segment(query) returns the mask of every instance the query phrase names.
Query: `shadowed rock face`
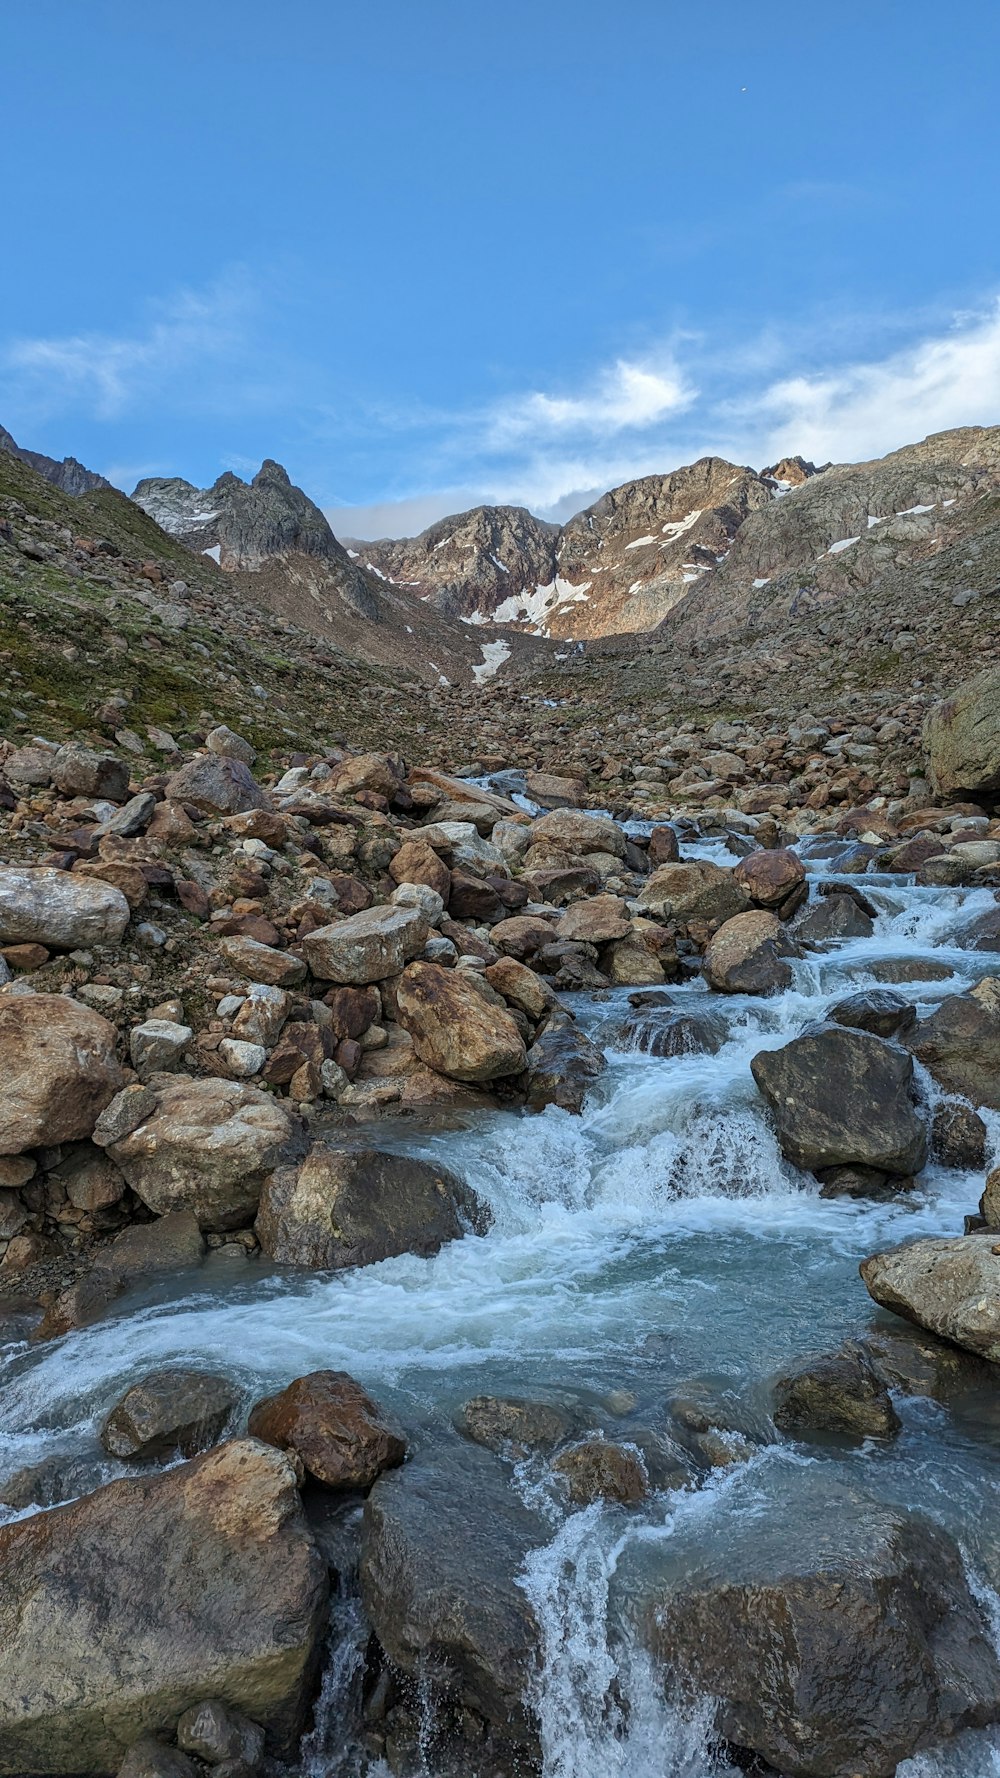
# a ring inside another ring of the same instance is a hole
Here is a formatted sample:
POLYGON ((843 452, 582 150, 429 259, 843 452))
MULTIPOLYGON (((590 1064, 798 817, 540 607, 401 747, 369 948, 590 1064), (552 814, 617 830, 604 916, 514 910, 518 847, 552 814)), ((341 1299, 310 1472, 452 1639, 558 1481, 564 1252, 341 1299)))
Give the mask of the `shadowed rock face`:
POLYGON ((9 432, 0 425, 0 449, 16 457, 66 494, 76 496, 101 488, 112 486, 102 475, 88 469, 73 457, 67 457, 60 461, 41 453, 20 447, 9 432))
POLYGON ((321 510, 295 485, 281 465, 267 458, 249 485, 228 471, 209 489, 200 490, 181 478, 148 478, 138 483, 132 498, 169 533, 193 549, 217 552, 221 567, 256 570, 266 558, 294 551, 327 558, 350 570, 350 561, 321 510))
POLYGON ((911 1056, 865 1031, 832 1025, 803 1033, 778 1050, 758 1053, 751 1061, 752 1075, 773 1113, 781 1150, 792 1163, 807 1169, 857 1165, 904 1176, 920 1170, 926 1158, 926 1133, 910 1097, 913 1069, 911 1056))

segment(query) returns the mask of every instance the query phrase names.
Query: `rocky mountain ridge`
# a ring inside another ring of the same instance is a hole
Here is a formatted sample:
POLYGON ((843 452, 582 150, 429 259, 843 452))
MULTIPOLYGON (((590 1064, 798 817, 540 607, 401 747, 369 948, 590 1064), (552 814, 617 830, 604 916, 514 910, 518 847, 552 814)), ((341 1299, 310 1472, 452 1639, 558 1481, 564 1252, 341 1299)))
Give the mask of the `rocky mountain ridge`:
POLYGON ((70 456, 60 461, 41 453, 26 449, 18 445, 9 431, 0 424, 0 450, 19 459, 65 493, 76 496, 102 488, 108 488, 112 485, 102 475, 88 469, 74 457, 70 456))

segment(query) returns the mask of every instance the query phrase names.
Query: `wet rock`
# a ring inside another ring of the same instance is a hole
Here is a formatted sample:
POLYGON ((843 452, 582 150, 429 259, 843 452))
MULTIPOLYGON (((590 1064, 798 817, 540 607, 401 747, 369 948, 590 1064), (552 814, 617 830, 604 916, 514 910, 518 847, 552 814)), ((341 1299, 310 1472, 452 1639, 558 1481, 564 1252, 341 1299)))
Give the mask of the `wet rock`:
POLYGON ((773 1417, 776 1425, 785 1432, 820 1431, 847 1435, 859 1439, 892 1437, 902 1428, 884 1381, 862 1348, 849 1343, 839 1351, 808 1361, 780 1378, 775 1384, 773 1417))
POLYGON ((114 755, 97 753, 74 742, 60 748, 52 761, 52 781, 61 794, 67 797, 93 797, 121 803, 128 796, 129 776, 128 767, 114 755))
POLYGON ((411 1036, 415 1053, 421 1061, 450 1079, 481 1084, 523 1072, 527 1056, 521 1033, 507 1009, 490 1003, 466 974, 431 963, 420 961, 410 964, 403 973, 396 994, 398 1022, 411 1036))
POLYGON ((293 1127, 287 1112, 271 1095, 240 1083, 218 1079, 178 1080, 156 1086, 156 1112, 129 1134, 107 1146, 137 1196, 158 1215, 175 1210, 192 1210, 202 1228, 216 1230, 240 1227, 255 1215, 263 1181, 279 1162, 292 1136, 293 1127))
POLYGON ((100 1320, 126 1287, 120 1275, 106 1268, 95 1266, 93 1270, 65 1288, 47 1308, 33 1335, 39 1341, 57 1337, 100 1320))
POLYGON ((910 1056, 866 1032, 831 1025, 803 1033, 778 1050, 761 1052, 751 1060, 751 1071, 771 1110, 783 1155, 797 1166, 813 1171, 833 1166, 860 1165, 903 1176, 920 1171, 926 1158, 926 1133, 911 1099, 913 1067, 910 1056))
POLYGON ((165 1457, 177 1452, 188 1458, 216 1443, 239 1402, 239 1393, 228 1379, 215 1373, 179 1368, 169 1368, 147 1374, 128 1389, 105 1420, 101 1430, 101 1443, 110 1455, 131 1461, 165 1457))
POLYGON ((598 1500, 621 1505, 637 1504, 648 1494, 648 1483, 644 1465, 638 1453, 601 1438, 591 1438, 561 1453, 554 1459, 552 1468, 566 1480, 570 1497, 575 1504, 586 1505, 598 1500))
POLYGON ((208 753, 196 755, 170 777, 166 786, 167 798, 210 814, 230 815, 255 810, 270 810, 270 797, 255 781, 247 764, 241 760, 208 753))
POLYGON ((328 1574, 303 1517, 290 1459, 255 1441, 235 1441, 164 1473, 120 1480, 63 1508, 0 1527, 0 1772, 99 1775, 115 1770, 138 1736, 161 1730, 189 1708, 222 1693, 231 1707, 248 1711, 265 1729, 274 1754, 291 1755, 303 1722, 325 1625, 328 1574))
POLYGON ((1000 792, 1000 675, 994 667, 962 684, 955 693, 930 707, 925 721, 923 739, 930 781, 935 794, 939 798, 1000 792))
POLYGON ((347 1372, 319 1371, 295 1380, 279 1393, 258 1403, 251 1412, 248 1428, 250 1435, 300 1457, 307 1476, 329 1488, 368 1489, 382 1472, 403 1463, 406 1453, 406 1440, 376 1403, 347 1372))
POLYGON ((753 852, 739 861, 734 871, 734 879, 757 908, 776 909, 805 881, 805 867, 795 853, 782 847, 753 852))
POLYGON ((674 1587, 650 1613, 649 1643, 677 1681, 717 1699, 716 1727, 723 1738, 793 1778, 893 1778, 898 1762, 960 1728, 992 1721, 1000 1708, 1000 1671, 981 1613, 969 1590, 959 1552, 948 1536, 924 1519, 825 1488, 817 1499, 809 1537, 797 1544, 783 1524, 756 1533, 726 1555, 724 1569, 707 1557, 693 1576, 674 1587))
POLYGON ((983 1193, 980 1200, 980 1212, 984 1219, 987 1227, 991 1229, 1000 1229, 1000 1168, 994 1168, 987 1176, 983 1193))
POLYGON ((794 921, 795 939, 814 944, 840 942, 846 939, 870 937, 875 927, 870 916, 859 907, 853 897, 847 894, 834 894, 819 899, 804 910, 794 921))
POLYGON ((90 1136, 100 1114, 122 1087, 122 1073, 115 1055, 116 1031, 101 1015, 59 993, 18 996, 9 995, 0 1000, 0 1072, 5 1086, 0 1099, 0 1154, 15 1155, 27 1149, 90 1136))
POLYGON ((972 1108, 959 1102, 941 1104, 933 1114, 931 1142, 933 1156, 942 1165, 959 1169, 980 1170, 985 1164, 987 1132, 984 1122, 972 1108))
POLYGON ((872 1298, 880 1305, 975 1354, 1000 1364, 1000 1258, 994 1231, 953 1238, 925 1238, 871 1256, 860 1265, 861 1276, 872 1298))
POLYGON ((472 1709, 516 1743, 532 1745, 535 1736, 524 1697, 537 1652, 538 1632, 531 1606, 518 1580, 527 1553, 548 1539, 546 1527, 510 1490, 506 1472, 488 1452, 459 1444, 416 1455, 410 1463, 381 1477, 369 1495, 365 1510, 361 1576, 362 1598, 373 1629, 388 1657, 405 1673, 417 1677, 433 1671, 437 1694, 472 1709))
POLYGON ((912 1176, 887 1173, 883 1170, 862 1165, 849 1165, 817 1169, 817 1175, 822 1185, 820 1196, 827 1199, 840 1197, 863 1198, 885 1198, 913 1188, 915 1182, 912 1176))
POLYGON ((710 987, 719 992, 764 995, 781 992, 792 984, 793 973, 786 958, 791 949, 782 922, 773 914, 758 909, 731 917, 725 921, 711 940, 705 954, 704 971, 710 987))
POLYGON ((847 1028, 863 1030, 880 1037, 889 1038, 908 1033, 916 1023, 916 1011, 912 1004, 887 990, 861 990, 831 1005, 826 1015, 829 1020, 847 1028))
POLYGON ((975 951, 1000 952, 1000 904, 994 909, 990 910, 974 919, 961 933, 959 941, 964 949, 975 951))
POLYGON ((399 973, 408 961, 419 955, 428 937, 429 925, 421 910, 389 905, 372 907, 337 923, 320 928, 304 937, 302 947, 312 974, 320 980, 359 985, 377 982, 399 973))
POLYGON ((911 982, 938 981, 949 980, 953 974, 951 965, 928 958, 898 958, 894 959, 876 959, 867 964, 868 971, 877 981, 889 984, 903 984, 911 982))
POLYGON ((528 1071, 527 1103, 536 1111, 553 1104, 575 1115, 580 1112, 587 1094, 606 1070, 607 1064, 603 1051, 581 1031, 567 1013, 557 1011, 552 1013, 543 1030, 527 1052, 526 1064, 528 1071))
POLYGON ((748 910, 748 897, 736 881, 734 870, 704 861, 687 861, 660 866, 644 883, 638 897, 640 904, 663 918, 686 922, 694 920, 723 921, 748 910))
POLYGON ((990 997, 961 994, 946 997, 929 1017, 919 1021, 907 1039, 913 1053, 947 1091, 969 1099, 973 1105, 1000 1110, 1000 1005, 990 997))
POLYGON ((30 868, 8 865, 0 866, 0 945, 34 943, 59 951, 119 944, 130 918, 129 903, 121 891, 109 883, 64 870, 42 867, 30 868))
POLYGON ((67 1453, 59 1453, 17 1470, 0 1485, 0 1501, 13 1511, 21 1511, 30 1506, 49 1508, 72 1500, 92 1491, 103 1482, 100 1463, 92 1456, 76 1457, 67 1453))
POLYGON ((118 1770, 117 1778, 197 1778, 197 1767, 178 1748, 169 1746, 152 1736, 143 1736, 130 1748, 118 1770))
POLYGON ((544 1401, 484 1395, 466 1401, 458 1419, 458 1427, 472 1440, 497 1454, 519 1459, 534 1450, 550 1451, 573 1435, 577 1425, 577 1416, 571 1408, 544 1401))
POLYGON ((213 1767, 226 1762, 236 1762, 249 1772, 255 1771, 261 1763, 264 1752, 265 1733, 258 1724, 220 1699, 210 1699, 184 1712, 177 1723, 177 1746, 213 1767))
POLYGON ((724 1035, 709 1017, 690 1013, 681 1009, 669 1009, 663 1012, 652 1009, 645 1012, 640 1009, 622 1028, 622 1041, 625 1047, 633 1047, 644 1053, 659 1056, 675 1056, 699 1054, 716 1054, 721 1047, 724 1035))
POLYGON ((327 1269, 369 1264, 407 1252, 428 1256, 467 1231, 484 1232, 492 1218, 473 1192, 453 1173, 423 1161, 370 1149, 340 1150, 316 1144, 300 1167, 280 1168, 265 1184, 255 1229, 263 1252, 281 1264, 327 1269))

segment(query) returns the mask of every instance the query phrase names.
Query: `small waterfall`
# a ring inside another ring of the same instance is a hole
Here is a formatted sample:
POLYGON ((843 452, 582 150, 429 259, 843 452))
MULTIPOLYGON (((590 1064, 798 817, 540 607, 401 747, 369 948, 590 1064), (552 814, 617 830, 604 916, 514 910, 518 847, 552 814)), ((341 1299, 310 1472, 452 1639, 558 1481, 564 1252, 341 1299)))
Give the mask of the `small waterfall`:
POLYGON ((316 1701, 313 1723, 300 1745, 299 1778, 379 1778, 379 1766, 372 1766, 359 1746, 354 1732, 360 1723, 366 1645, 370 1634, 354 1576, 338 1585, 332 1604, 330 1640, 320 1692, 316 1701))

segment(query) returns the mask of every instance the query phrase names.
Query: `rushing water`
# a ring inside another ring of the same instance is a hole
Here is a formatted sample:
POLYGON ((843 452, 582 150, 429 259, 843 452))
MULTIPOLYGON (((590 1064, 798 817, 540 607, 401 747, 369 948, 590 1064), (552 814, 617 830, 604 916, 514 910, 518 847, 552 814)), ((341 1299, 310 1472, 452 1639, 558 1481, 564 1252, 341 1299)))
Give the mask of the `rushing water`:
MULTIPOLYGON (((669 1706, 630 1630, 629 1607, 642 1575, 682 1573, 697 1551, 820 1511, 824 1490, 843 1489, 928 1512, 959 1538, 984 1599, 1000 1584, 1000 1523, 995 1421, 913 1397, 898 1401, 904 1431, 888 1445, 774 1443, 768 1415, 769 1379, 801 1355, 831 1348, 880 1319, 857 1276, 858 1261, 873 1249, 927 1233, 956 1233, 981 1192, 981 1177, 929 1166, 916 1191, 885 1203, 821 1198, 817 1182, 783 1162, 749 1071, 752 1056, 786 1041, 848 991, 877 983, 871 967, 890 958, 916 966, 900 992, 924 1009, 990 971, 991 957, 962 950, 963 928, 994 901, 991 891, 925 888, 871 875, 854 879, 879 909, 875 934, 795 962, 793 986, 773 999, 710 996, 699 979, 667 990, 673 1006, 710 1015, 723 1039, 717 1053, 655 1058, 623 1035, 631 1012, 624 989, 572 1001, 579 1018, 606 1050, 610 1067, 579 1118, 553 1108, 537 1116, 490 1112, 440 1126, 386 1125, 387 1141, 446 1162, 487 1199, 495 1216, 491 1234, 454 1243, 430 1260, 406 1257, 329 1278, 217 1262, 132 1300, 106 1321, 50 1345, 12 1349, 0 1411, 0 1474, 61 1452, 91 1453, 94 1485, 118 1467, 102 1461, 95 1431, 127 1383, 144 1370, 177 1360, 217 1366, 243 1382, 248 1401, 316 1367, 349 1369, 398 1415, 417 1443, 432 1439, 471 1394, 567 1395, 622 1441, 676 1389, 706 1391, 757 1444, 753 1455, 693 1489, 656 1492, 641 1509, 567 1508, 552 1489, 542 1490, 553 1536, 528 1559, 522 1579, 542 1630, 542 1664, 534 1686, 547 1778, 704 1778, 728 1769, 710 1753, 708 1708, 684 1715, 669 1706)), ((362 1629, 349 1600, 343 1604, 316 1724, 301 1759, 308 1778, 384 1769, 332 1751, 359 1685, 362 1629)), ((990 1735, 969 1735, 900 1767, 900 1778, 1000 1778, 1000 1754, 990 1735)), ((917 1082, 929 1115, 940 1095, 919 1069, 917 1082)), ((723 842, 707 841, 687 853, 728 858, 723 842)), ((539 1486, 514 1471, 511 1486, 539 1486)))

